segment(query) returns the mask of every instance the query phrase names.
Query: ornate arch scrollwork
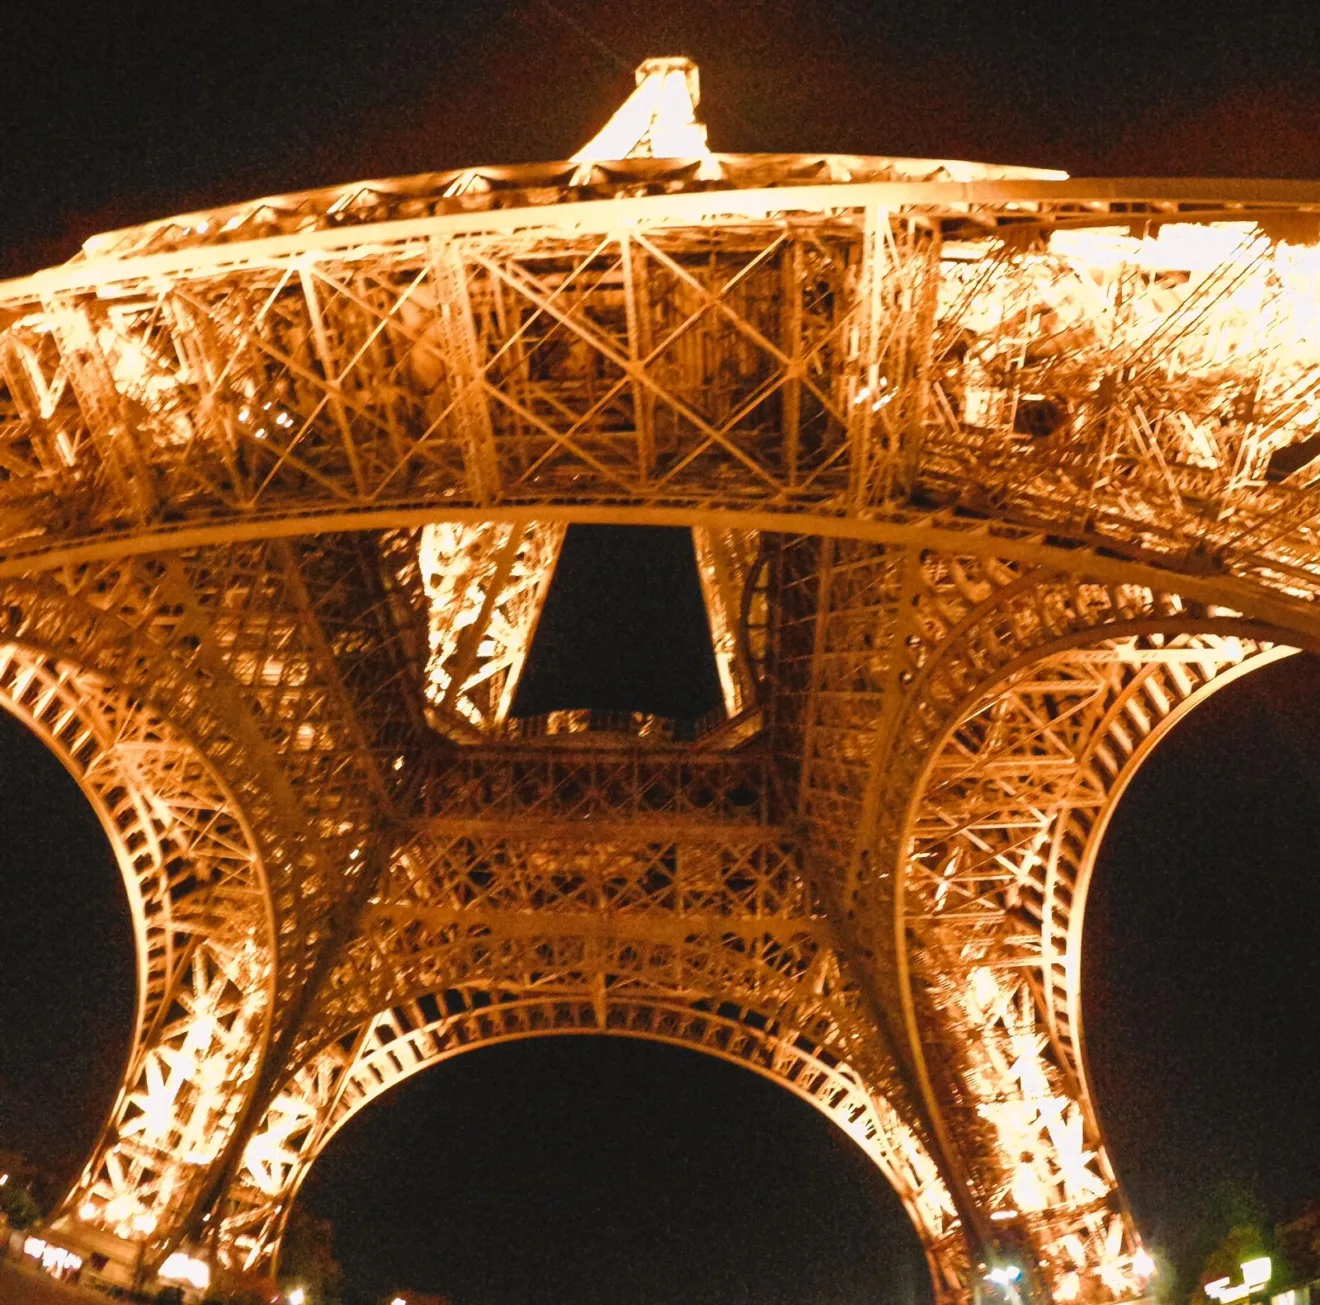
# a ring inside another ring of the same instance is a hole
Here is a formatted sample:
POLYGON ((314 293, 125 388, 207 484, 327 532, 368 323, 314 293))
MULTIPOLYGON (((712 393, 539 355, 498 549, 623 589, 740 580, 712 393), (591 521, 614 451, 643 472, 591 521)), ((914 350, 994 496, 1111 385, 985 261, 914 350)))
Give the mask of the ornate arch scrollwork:
POLYGON ((229 1254, 249 1265, 274 1260, 299 1186, 330 1139, 361 1109, 402 1080, 464 1052, 506 1041, 572 1034, 616 1035, 642 1038, 692 1048, 744 1066, 790 1090, 835 1123, 863 1149, 891 1183, 914 1223, 931 1267, 938 1301, 958 1300, 966 1271, 956 1218, 937 1169, 919 1139, 884 1098, 835 1053, 761 1012, 724 1001, 624 989, 617 994, 550 992, 520 996, 478 988, 423 995, 381 1012, 315 1055, 286 1080, 249 1145, 221 1234, 229 1254))
POLYGON ((260 847, 229 787, 177 723, 94 672, 21 644, 0 642, 0 704, 34 731, 69 770, 100 819, 126 884, 137 950, 138 980, 134 1033, 122 1086, 92 1155, 61 1208, 60 1224, 108 1234, 129 1243, 149 1243, 172 1232, 170 1225, 232 1130, 265 1045, 273 1003, 275 954, 272 912, 260 847))
MULTIPOLYGON (((1134 1258, 1139 1246, 1104 1147, 1086 1079, 1079 1010, 1081 901, 1099 838, 1121 790, 1157 736, 1217 684, 1277 655, 1289 634, 1138 586, 1104 587, 1000 568, 997 579, 932 621, 930 604, 919 595, 893 683, 899 687, 885 754, 872 771, 872 843, 859 849, 854 904, 870 963, 893 980, 892 994, 903 1014, 905 1048, 930 1111, 955 1147, 977 1205, 998 1223, 996 1234, 1030 1247, 1033 1270, 1057 1300, 1120 1298, 1142 1290, 1134 1258)), ((925 558, 923 572, 966 573, 966 563, 925 558)))

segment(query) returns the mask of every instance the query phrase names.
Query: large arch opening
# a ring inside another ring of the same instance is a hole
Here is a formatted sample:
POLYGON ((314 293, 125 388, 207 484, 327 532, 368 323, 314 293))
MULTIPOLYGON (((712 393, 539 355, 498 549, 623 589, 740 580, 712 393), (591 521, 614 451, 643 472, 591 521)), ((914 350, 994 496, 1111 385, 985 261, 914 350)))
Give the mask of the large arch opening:
MULTIPOLYGON (((273 924, 262 856, 253 832, 228 785, 175 720, 98 672, 27 643, 0 643, 0 704, 25 753, 48 752, 35 768, 54 763, 68 772, 51 794, 63 799, 74 829, 85 805, 98 825, 119 873, 135 954, 131 1035, 119 1072, 99 1064, 97 1078, 114 1093, 105 1110, 82 1117, 75 1126, 100 1125, 99 1133, 80 1148, 81 1171, 67 1172, 71 1155, 58 1155, 47 1185, 51 1219, 60 1236, 96 1256, 108 1273, 128 1281, 145 1253, 171 1234, 170 1224, 187 1208, 236 1119, 245 1088, 264 1052, 274 973, 273 924)), ((15 813, 26 825, 42 820, 31 804, 15 813)), ((65 1059, 50 1059, 51 1079, 65 1077, 65 1059)), ((71 962, 65 977, 85 980, 85 967, 71 962)), ((48 955, 37 959, 38 971, 57 962, 48 955)))
POLYGON ((812 1066, 802 1069, 796 1086, 768 1059, 760 1066, 729 1020, 702 1013, 619 1011, 613 1037, 589 1026, 523 1030, 398 1080, 349 1115, 314 1162, 296 1198, 297 1209, 333 1221, 343 1263, 360 1289, 387 1292, 407 1286, 482 1301, 642 1299, 764 1300, 879 1299, 905 1305, 932 1299, 930 1272, 907 1210, 864 1144, 860 1101, 833 1121, 804 1107, 814 1087, 823 1105, 839 1090, 812 1083, 812 1066), (355 1228, 353 1211, 368 1191, 378 1203, 385 1236, 355 1228), (703 1025, 705 1047, 681 1025, 703 1025), (858 1135, 837 1126, 853 1114, 858 1135))
POLYGON ((27 724, 7 710, 0 710, 0 846, 4 847, 0 921, 0 1150, 20 1152, 39 1173, 37 1199, 47 1209, 77 1177, 110 1110, 132 1045, 138 1005, 137 956, 134 925, 116 858, 96 811, 61 761, 27 724))
MULTIPOLYGON (((582 989, 555 985, 522 994, 484 989, 427 994, 378 1013, 353 1033, 322 1047, 284 1080, 246 1150, 244 1167, 219 1233, 222 1258, 236 1267, 250 1268, 278 1261, 292 1209, 302 1186, 326 1147, 357 1114, 400 1084, 437 1065, 494 1046, 573 1035, 644 1040, 694 1050, 752 1072, 809 1104, 859 1149, 891 1189, 917 1235, 937 1299, 959 1299, 966 1273, 965 1248, 949 1194, 923 1141, 886 1098, 835 1050, 771 1014, 728 1002, 660 992, 625 983, 617 992, 591 981, 582 989)), ((461 1120, 445 1125, 455 1145, 464 1145, 461 1120)))
POLYGON ((312 1173, 299 1202, 314 1214, 334 1219, 346 1269, 386 1289, 409 1284, 492 1305, 544 1299, 565 1300, 880 1301, 903 1305, 930 1300, 929 1275, 906 1215, 877 1169, 839 1130, 771 1083, 707 1056, 634 1038, 550 1038, 495 1047, 416 1077, 384 1097, 339 1133, 312 1173), (380 1192, 382 1225, 393 1230, 376 1246, 347 1230, 358 1182, 380 1192), (411 1131, 458 1115, 470 1126, 456 1146, 444 1146, 411 1131), (414 1191, 428 1210, 426 1223, 409 1207, 414 1191))
POLYGON ((1110 1145, 1139 1220, 1173 1264, 1187 1290, 1220 1234, 1227 1209, 1251 1209, 1273 1223, 1296 1214, 1313 1192, 1320 1151, 1313 1129, 1280 1129, 1279 1120, 1316 1118, 1320 1100, 1310 1063, 1320 1035, 1320 886, 1314 856, 1320 829, 1320 657, 1302 654, 1266 665, 1221 688, 1172 729, 1136 774, 1117 806, 1099 851, 1089 896, 1083 956, 1083 1000, 1092 1077, 1110 1145))

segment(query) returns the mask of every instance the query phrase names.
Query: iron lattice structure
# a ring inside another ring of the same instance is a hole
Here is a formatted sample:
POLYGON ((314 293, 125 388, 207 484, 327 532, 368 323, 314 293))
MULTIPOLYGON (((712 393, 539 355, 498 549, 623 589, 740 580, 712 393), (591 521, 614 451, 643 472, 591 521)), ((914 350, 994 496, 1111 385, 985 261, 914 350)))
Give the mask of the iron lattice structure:
POLYGON ((138 935, 140 996, 133 1047, 113 1113, 56 1226, 124 1264, 152 1267, 185 1238, 247 1266, 270 1262, 300 1182, 335 1129, 400 1078, 487 1042, 555 1033, 621 1033, 690 1045, 748 1066, 802 1096, 855 1138, 893 1183, 926 1249, 940 1302, 965 1302, 984 1263, 1011 1256, 1037 1299, 1110 1303, 1143 1294, 1143 1259, 1089 1096, 1079 997, 1083 906, 1098 844, 1125 785, 1165 729, 1227 679, 1317 640, 1320 581, 1320 185, 1068 179, 1061 174, 926 159, 713 155, 695 118, 696 70, 682 60, 654 60, 639 69, 638 90, 591 146, 566 163, 455 172, 280 197, 95 237, 72 262, 0 286, 0 697, 56 750, 96 807, 122 865, 138 935), (692 530, 725 705, 718 718, 687 724, 576 713, 519 721, 509 711, 567 523, 679 524, 692 530))

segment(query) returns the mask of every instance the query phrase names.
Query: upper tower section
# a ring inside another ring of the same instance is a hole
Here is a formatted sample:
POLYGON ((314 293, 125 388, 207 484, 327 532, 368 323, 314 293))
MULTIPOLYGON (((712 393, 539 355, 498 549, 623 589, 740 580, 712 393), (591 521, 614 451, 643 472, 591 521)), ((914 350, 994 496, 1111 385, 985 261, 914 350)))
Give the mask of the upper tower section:
POLYGON ((573 156, 573 162, 588 163, 636 158, 709 158, 705 125, 697 121, 696 109, 700 101, 698 68, 691 60, 681 57, 659 57, 645 60, 636 70, 636 89, 592 140, 573 156))
POLYGON ((654 57, 637 66, 635 89, 599 132, 569 159, 554 162, 470 167, 444 172, 366 181, 258 199, 212 210, 176 216, 91 237, 73 262, 134 257, 205 248, 207 264, 226 261, 218 248, 281 236, 314 237, 316 233, 387 222, 449 217, 462 221, 469 214, 593 200, 721 191, 877 182, 1061 181, 1068 177, 1064 172, 953 160, 829 154, 727 154, 711 152, 697 110, 700 100, 698 67, 684 57, 654 57))

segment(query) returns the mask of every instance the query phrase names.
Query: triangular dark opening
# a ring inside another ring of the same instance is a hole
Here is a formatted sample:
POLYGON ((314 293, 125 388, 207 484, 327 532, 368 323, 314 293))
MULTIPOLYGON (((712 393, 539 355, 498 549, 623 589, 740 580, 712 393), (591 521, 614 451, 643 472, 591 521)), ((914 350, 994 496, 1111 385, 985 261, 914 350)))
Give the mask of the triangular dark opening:
POLYGON ((579 525, 569 529, 513 705, 513 716, 531 716, 562 709, 638 711, 681 720, 697 719, 720 704, 720 691, 690 530, 674 528, 579 525))

